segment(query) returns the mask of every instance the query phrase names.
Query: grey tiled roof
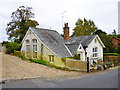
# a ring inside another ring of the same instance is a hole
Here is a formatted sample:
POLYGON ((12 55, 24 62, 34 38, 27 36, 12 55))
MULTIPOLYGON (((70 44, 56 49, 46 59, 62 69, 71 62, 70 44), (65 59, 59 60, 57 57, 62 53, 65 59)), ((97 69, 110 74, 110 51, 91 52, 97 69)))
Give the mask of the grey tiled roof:
POLYGON ((74 55, 76 51, 80 44, 82 44, 83 48, 86 48, 94 38, 96 35, 92 35, 88 36, 84 36, 74 37, 70 37, 70 42, 67 44, 66 45, 69 49, 71 51, 72 55, 74 55))
POLYGON ((74 55, 77 49, 80 44, 80 42, 85 49, 93 39, 95 36, 96 35, 86 36, 74 37, 70 37, 70 42, 66 42, 63 38, 57 31, 53 30, 44 29, 40 28, 32 28, 32 29, 34 32, 43 43, 55 53, 60 57, 62 58, 67 57, 72 57, 71 54, 72 54, 73 55, 74 55), (71 53, 70 55, 69 50, 71 53))
POLYGON ((65 41, 62 37, 57 31, 53 30, 44 29, 38 28, 34 28, 33 30, 35 34, 39 37, 42 42, 55 53, 60 57, 62 58, 67 57, 71 57, 70 53, 68 51, 64 45, 66 44, 64 44, 65 42, 65 41))

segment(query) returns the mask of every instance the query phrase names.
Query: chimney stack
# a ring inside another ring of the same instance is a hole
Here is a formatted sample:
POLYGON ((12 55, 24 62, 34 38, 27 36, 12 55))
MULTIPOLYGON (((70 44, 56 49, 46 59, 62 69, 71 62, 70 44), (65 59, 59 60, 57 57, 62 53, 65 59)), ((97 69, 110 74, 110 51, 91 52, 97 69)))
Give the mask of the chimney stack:
POLYGON ((64 41, 65 39, 68 43, 69 41, 69 30, 68 23, 65 23, 64 26, 63 30, 64 28, 64 41))

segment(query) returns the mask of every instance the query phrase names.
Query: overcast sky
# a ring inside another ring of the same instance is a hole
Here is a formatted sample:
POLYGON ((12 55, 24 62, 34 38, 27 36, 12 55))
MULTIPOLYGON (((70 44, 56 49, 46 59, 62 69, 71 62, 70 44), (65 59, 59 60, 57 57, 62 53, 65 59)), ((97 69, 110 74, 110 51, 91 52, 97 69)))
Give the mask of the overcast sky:
POLYGON ((28 6, 33 8, 32 12, 35 14, 35 20, 38 21, 39 25, 38 27, 50 29, 57 30, 60 34, 63 33, 62 26, 62 14, 64 12, 64 17, 64 22, 68 22, 70 29, 70 34, 72 34, 72 30, 75 26, 75 23, 78 19, 79 18, 83 19, 84 18, 93 20, 96 26, 104 31, 108 33, 110 33, 115 29, 117 32, 118 30, 118 1, 120 0, 0 0, 0 42, 4 41, 2 40, 7 40, 7 37, 5 29, 7 25, 7 24, 11 19, 11 13, 17 10, 18 7, 23 5, 24 6, 28 6))

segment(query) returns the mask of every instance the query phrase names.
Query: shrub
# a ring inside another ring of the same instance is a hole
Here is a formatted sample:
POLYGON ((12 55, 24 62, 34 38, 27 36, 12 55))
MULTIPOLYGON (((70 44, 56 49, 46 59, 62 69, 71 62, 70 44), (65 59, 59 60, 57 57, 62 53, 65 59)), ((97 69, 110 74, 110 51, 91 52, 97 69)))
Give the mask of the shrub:
POLYGON ((7 42, 4 44, 2 44, 6 46, 6 49, 8 54, 13 53, 14 53, 14 50, 18 50, 19 51, 21 47, 19 43, 13 42, 7 42))
POLYGON ((62 70, 69 71, 71 71, 69 69, 65 68, 63 68, 56 66, 55 65, 50 63, 50 62, 43 60, 36 59, 38 60, 34 59, 29 59, 31 63, 32 62, 33 62, 45 65, 46 66, 51 67, 62 70))
POLYGON ((14 55, 20 57, 21 56, 21 52, 19 51, 14 50, 14 55))
POLYGON ((120 54, 116 53, 104 53, 104 55, 116 55, 116 56, 120 55, 120 54))
POLYGON ((62 60, 66 66, 66 58, 62 58, 62 60))
POLYGON ((80 60, 80 57, 76 52, 73 58, 77 60, 80 60))
POLYGON ((32 62, 33 62, 45 65, 49 65, 49 62, 44 60, 33 59, 29 59, 31 63, 32 62))

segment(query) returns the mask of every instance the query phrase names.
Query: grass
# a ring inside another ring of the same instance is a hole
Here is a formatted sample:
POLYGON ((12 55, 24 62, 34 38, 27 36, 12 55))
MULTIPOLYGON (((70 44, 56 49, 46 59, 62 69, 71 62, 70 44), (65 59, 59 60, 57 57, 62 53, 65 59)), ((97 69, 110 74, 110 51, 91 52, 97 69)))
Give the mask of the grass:
MULTIPOLYGON (((50 62, 44 60, 36 59, 26 59, 22 58, 22 60, 30 60, 28 61, 40 64, 50 67, 55 68, 61 70, 68 71, 72 71, 66 68, 63 68, 56 66, 55 65, 50 63, 50 62)), ((20 56, 20 58, 21 58, 21 57, 20 56)))

